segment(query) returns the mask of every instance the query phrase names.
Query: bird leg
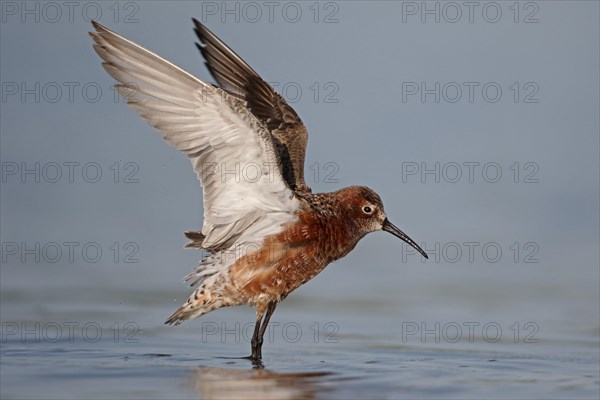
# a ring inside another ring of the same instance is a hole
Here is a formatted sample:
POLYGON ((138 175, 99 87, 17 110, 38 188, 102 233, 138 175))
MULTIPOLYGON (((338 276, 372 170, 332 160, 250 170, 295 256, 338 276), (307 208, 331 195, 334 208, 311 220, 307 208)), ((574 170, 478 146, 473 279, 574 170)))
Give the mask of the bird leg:
POLYGON ((260 362, 260 360, 258 346, 258 339, 260 328, 261 323, 262 315, 258 315, 256 320, 255 327, 252 339, 251 340, 251 348, 252 352, 250 358, 249 356, 250 360, 254 363, 256 362, 260 362))
POLYGON ((270 319, 276 307, 276 302, 270 302, 267 306, 266 313, 264 319, 261 324, 262 314, 258 314, 256 322, 253 336, 251 341, 252 351, 250 358, 255 364, 255 362, 259 363, 262 358, 262 346, 264 339, 264 334, 267 328, 270 319))
POLYGON ((258 337, 258 357, 262 359, 262 347, 264 335, 270 320, 271 316, 275 310, 277 304, 274 302, 270 302, 267 307, 266 314, 264 319, 261 325, 258 337))

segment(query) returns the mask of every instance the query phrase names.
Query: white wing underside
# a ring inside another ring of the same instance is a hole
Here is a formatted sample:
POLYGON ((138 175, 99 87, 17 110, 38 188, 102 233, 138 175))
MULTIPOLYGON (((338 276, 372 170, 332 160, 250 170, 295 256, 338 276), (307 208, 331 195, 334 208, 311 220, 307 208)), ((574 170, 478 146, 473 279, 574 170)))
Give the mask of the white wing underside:
MULTIPOLYGON (((104 60, 103 66, 110 75, 119 82, 116 87, 132 108, 162 135, 166 142, 189 157, 203 187, 204 217, 202 232, 205 236, 203 247, 222 251, 244 247, 256 249, 260 245, 264 237, 282 231, 282 224, 296 220, 295 212, 301 205, 282 177, 271 137, 266 127, 248 111, 243 102, 232 97, 222 90, 209 85, 155 54, 97 24, 98 33, 91 34, 96 43, 93 47, 104 60)), ((196 273, 199 278, 211 275, 232 264, 233 257, 216 259, 214 254, 203 261, 196 273)))

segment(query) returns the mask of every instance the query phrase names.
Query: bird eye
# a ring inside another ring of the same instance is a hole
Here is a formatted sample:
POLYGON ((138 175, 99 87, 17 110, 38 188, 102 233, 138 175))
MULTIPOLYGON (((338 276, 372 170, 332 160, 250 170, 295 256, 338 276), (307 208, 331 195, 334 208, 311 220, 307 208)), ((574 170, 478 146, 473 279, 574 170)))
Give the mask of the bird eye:
POLYGON ((370 206, 364 206, 362 210, 363 210, 363 212, 367 214, 371 214, 373 210, 372 209, 370 206))

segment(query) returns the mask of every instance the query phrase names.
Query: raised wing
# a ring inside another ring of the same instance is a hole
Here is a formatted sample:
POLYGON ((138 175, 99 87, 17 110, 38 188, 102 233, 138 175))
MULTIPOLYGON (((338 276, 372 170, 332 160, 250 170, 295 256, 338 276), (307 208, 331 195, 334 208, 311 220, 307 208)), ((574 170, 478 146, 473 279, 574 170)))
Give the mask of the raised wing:
POLYGON ((203 187, 204 211, 203 239, 202 247, 212 250, 222 250, 237 245, 251 243, 257 244, 266 235, 278 232, 283 224, 295 219, 294 211, 299 208, 299 203, 281 175, 272 137, 265 125, 250 112, 239 99, 202 81, 153 53, 94 22, 95 33, 89 33, 95 42, 94 49, 103 60, 103 67, 118 82, 117 89, 135 111, 161 134, 167 143, 186 154, 190 159, 203 187))
POLYGON ((196 44, 205 59, 207 67, 222 89, 238 99, 243 100, 254 115, 265 124, 274 138, 283 176, 290 187, 297 191, 310 191, 304 180, 304 164, 306 147, 308 136, 306 128, 296 113, 272 87, 266 82, 240 57, 196 19, 192 19, 195 25, 195 31, 202 44, 196 44))

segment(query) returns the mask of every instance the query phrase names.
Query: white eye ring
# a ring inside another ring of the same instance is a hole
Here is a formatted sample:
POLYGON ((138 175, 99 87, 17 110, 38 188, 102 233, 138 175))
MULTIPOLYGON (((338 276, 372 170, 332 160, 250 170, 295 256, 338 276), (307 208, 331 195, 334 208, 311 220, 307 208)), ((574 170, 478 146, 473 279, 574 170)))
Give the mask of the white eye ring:
POLYGON ((368 206, 364 206, 362 209, 365 214, 371 214, 373 211, 372 207, 368 206))

